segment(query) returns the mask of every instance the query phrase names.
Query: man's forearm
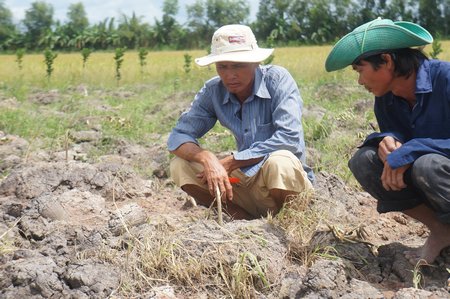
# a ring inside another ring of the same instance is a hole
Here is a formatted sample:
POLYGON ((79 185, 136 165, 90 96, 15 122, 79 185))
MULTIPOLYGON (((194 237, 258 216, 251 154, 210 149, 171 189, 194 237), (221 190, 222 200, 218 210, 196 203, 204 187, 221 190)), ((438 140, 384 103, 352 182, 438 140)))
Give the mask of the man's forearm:
MULTIPOLYGON (((175 150, 170 152, 177 156, 188 161, 195 162, 203 164, 208 160, 216 156, 211 152, 206 150, 194 143, 184 143, 175 150)), ((236 160, 232 154, 220 160, 221 163, 229 173, 235 169, 248 166, 253 165, 261 161, 265 157, 256 158, 245 160, 236 160)))
POLYGON ((201 148, 201 147, 194 143, 185 143, 180 146, 176 149, 170 152, 172 153, 179 157, 188 161, 200 163, 202 163, 212 155, 214 155, 212 153, 206 150, 201 148))

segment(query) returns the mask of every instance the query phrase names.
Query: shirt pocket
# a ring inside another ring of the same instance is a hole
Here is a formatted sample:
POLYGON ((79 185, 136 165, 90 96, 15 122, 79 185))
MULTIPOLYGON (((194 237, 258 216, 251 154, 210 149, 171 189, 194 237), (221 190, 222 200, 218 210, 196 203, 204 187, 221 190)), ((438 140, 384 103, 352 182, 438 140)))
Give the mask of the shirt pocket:
POLYGON ((275 130, 274 131, 274 126, 272 123, 269 123, 265 124, 261 124, 256 126, 255 139, 257 141, 264 141, 270 138, 273 134, 275 130))

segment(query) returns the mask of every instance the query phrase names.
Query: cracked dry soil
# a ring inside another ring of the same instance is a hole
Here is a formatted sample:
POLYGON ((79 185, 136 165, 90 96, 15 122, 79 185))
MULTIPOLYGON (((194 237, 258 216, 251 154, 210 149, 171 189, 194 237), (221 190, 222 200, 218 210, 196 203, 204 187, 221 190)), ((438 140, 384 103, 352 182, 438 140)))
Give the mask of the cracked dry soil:
POLYGON ((398 213, 379 215, 375 210, 375 200, 366 193, 352 189, 332 173, 317 172, 316 194, 307 209, 319 210, 323 218, 316 226, 310 242, 299 247, 288 232, 271 219, 261 219, 250 221, 226 221, 222 227, 217 224, 215 212, 193 204, 189 198, 175 187, 167 175, 168 157, 164 143, 145 146, 122 142, 113 154, 102 156, 95 163, 86 159, 87 150, 101 138, 93 132, 75 132, 73 145, 65 151, 57 152, 44 151, 28 152, 29 141, 0 131, 0 172, 9 173, 0 180, 0 298, 284 298, 450 298, 448 282, 450 263, 450 250, 445 250, 433 265, 417 270, 404 258, 403 251, 422 245, 427 236, 427 229, 412 219, 398 213), (239 289, 228 279, 240 266, 251 267, 248 278, 253 287, 239 289), (144 163, 152 168, 152 175, 139 174, 135 166, 144 163), (302 251, 309 253, 307 261, 296 254, 302 251))

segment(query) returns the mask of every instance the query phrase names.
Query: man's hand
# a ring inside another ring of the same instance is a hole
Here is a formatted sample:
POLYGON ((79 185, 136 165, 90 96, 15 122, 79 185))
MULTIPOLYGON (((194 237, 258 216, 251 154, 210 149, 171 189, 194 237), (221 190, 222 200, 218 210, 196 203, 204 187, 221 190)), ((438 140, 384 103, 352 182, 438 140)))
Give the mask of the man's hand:
POLYGON ((410 166, 410 164, 394 169, 391 168, 387 161, 385 161, 384 164, 383 172, 381 177, 381 181, 384 188, 388 191, 399 191, 407 187, 407 186, 404 181, 404 174, 406 171, 410 166))
POLYGON ((215 161, 208 166, 203 162, 204 167, 204 171, 196 176, 202 179, 204 183, 208 183, 211 193, 211 187, 210 182, 212 181, 218 183, 220 188, 221 188, 221 192, 226 192, 226 197, 228 200, 232 200, 232 189, 229 176, 233 170, 242 167, 253 165, 261 161, 264 157, 250 159, 248 160, 235 160, 233 155, 229 155, 219 160, 214 156, 214 160, 208 159, 207 161, 215 161), (210 173, 210 179, 206 174, 208 169, 210 173), (216 162, 217 160, 222 167, 219 167, 216 162), (223 186, 223 190, 221 186, 223 186))
POLYGON ((403 145, 401 143, 390 136, 386 136, 379 144, 378 149, 378 155, 380 159, 384 164, 383 172, 381 178, 382 184, 384 188, 388 191, 399 191, 403 189, 407 186, 404 181, 404 174, 411 165, 406 165, 393 170, 387 161, 387 156, 397 149, 403 145))
POLYGON ((193 161, 203 165, 204 169, 201 173, 197 174, 197 176, 204 184, 208 184, 208 188, 211 195, 214 197, 216 196, 215 187, 217 186, 220 190, 220 194, 225 194, 225 198, 231 201, 233 197, 232 187, 229 178, 229 174, 234 170, 240 167, 243 167, 255 164, 262 160, 264 157, 250 159, 248 160, 235 160, 233 155, 230 155, 220 160, 211 152, 203 149, 194 143, 189 142, 183 144, 175 150, 170 152, 181 158, 189 161, 193 161))
POLYGON ((172 153, 185 160, 196 162, 202 164, 204 168, 203 172, 197 174, 197 177, 202 180, 203 183, 208 184, 208 188, 211 195, 214 197, 216 196, 216 186, 220 189, 220 193, 226 195, 227 200, 232 200, 233 195, 232 191, 232 187, 229 181, 227 171, 216 156, 209 151, 203 149, 196 144, 188 142, 183 144, 175 150, 172 153))
POLYGON ((210 194, 215 197, 216 193, 215 191, 216 185, 220 189, 220 193, 223 194, 225 193, 225 198, 231 201, 233 197, 232 187, 229 181, 229 177, 227 171, 219 159, 212 154, 208 159, 204 159, 202 163, 204 168, 203 172, 197 174, 197 177, 201 179, 203 183, 207 183, 210 194))
POLYGON ((390 136, 387 136, 383 138, 383 140, 379 143, 378 150, 378 155, 382 162, 385 163, 388 155, 398 148, 402 145, 401 143, 390 136))
POLYGON ((232 174, 230 173, 237 168, 238 168, 236 161, 237 163, 236 159, 235 161, 233 155, 228 155, 220 160, 220 162, 225 169, 228 174, 232 174))

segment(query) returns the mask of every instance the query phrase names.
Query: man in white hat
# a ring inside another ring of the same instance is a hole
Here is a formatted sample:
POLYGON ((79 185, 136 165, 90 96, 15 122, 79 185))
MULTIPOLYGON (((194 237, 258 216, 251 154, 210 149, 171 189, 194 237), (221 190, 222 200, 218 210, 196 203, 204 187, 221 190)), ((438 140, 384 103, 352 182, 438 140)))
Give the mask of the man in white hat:
POLYGON ((431 230, 424 246, 414 251, 406 252, 406 256, 414 263, 420 262, 431 263, 439 256, 441 250, 450 245, 450 63, 437 60, 429 60, 419 48, 434 41, 429 32, 417 24, 402 21, 394 22, 388 19, 377 19, 360 26, 339 40, 329 54, 325 66, 329 72, 351 65, 358 74, 358 82, 376 96, 374 108, 380 131, 369 135, 349 162, 349 166, 355 177, 366 191, 378 200, 377 210, 381 213, 400 211, 426 225, 431 230))
POLYGON ((252 31, 247 25, 227 25, 218 29, 213 35, 210 55, 195 60, 198 65, 205 66, 215 63, 218 76, 208 80, 196 96, 189 110, 181 115, 168 140, 168 150, 176 156, 171 162, 170 171, 174 182, 203 206, 210 206, 214 202, 216 189, 220 189, 224 208, 233 219, 252 219, 278 213, 287 199, 293 198, 300 193, 312 190, 313 172, 305 163, 305 147, 301 117, 302 113, 302 100, 295 81, 286 69, 278 66, 263 66, 259 64, 272 54, 273 49, 264 49, 259 47, 252 31), (237 151, 221 158, 200 146, 197 140, 214 127, 217 120, 235 136, 237 151))

